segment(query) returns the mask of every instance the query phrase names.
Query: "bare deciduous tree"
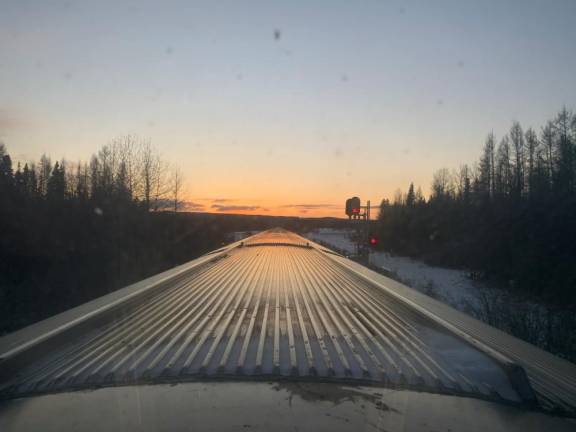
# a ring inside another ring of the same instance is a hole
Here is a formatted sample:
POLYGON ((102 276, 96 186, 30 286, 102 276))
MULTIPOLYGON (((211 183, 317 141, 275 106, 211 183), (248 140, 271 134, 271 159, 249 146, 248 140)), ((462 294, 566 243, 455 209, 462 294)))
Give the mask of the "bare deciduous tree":
POLYGON ((541 140, 543 145, 545 149, 545 155, 546 163, 548 171, 548 180, 550 184, 553 182, 554 176, 554 160, 555 154, 554 150, 555 144, 555 132, 553 123, 550 120, 542 129, 541 136, 541 140))
POLYGON ((141 151, 141 173, 142 195, 143 201, 146 209, 150 211, 152 194, 154 189, 154 182, 157 175, 156 173, 157 169, 157 160, 159 159, 155 151, 152 147, 150 141, 142 142, 141 151))
POLYGON ((534 187, 534 179, 538 146, 539 143, 535 132, 532 128, 528 128, 525 133, 525 137, 527 150, 527 181, 528 193, 531 195, 534 187))
POLYGON ((441 168, 434 173, 432 183, 432 198, 437 199, 441 199, 447 196, 452 195, 454 189, 453 186, 453 180, 449 170, 446 168, 441 168))
POLYGON ((518 195, 522 194, 524 183, 525 145, 524 140, 524 135, 520 123, 515 120, 510 130, 510 139, 512 146, 511 145, 514 159, 514 192, 518 195))
POLYGON ((173 167, 171 174, 171 190, 174 212, 178 212, 178 210, 181 204, 181 198, 183 183, 183 175, 181 171, 178 167, 173 167))

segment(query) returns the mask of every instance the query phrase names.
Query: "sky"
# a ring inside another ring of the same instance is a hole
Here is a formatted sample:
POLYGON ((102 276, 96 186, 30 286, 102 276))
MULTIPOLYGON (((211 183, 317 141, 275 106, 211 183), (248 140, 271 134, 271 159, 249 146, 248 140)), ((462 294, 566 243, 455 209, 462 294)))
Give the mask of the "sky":
POLYGON ((167 160, 179 165, 186 178, 186 195, 193 209, 204 211, 307 216, 344 216, 344 200, 355 195, 376 204, 413 182, 427 193, 434 170, 476 162, 488 131, 503 136, 514 120, 538 128, 564 106, 574 108, 576 100, 576 0, 474 1, 312 1, 54 1, 0 0, 0 138, 17 161, 37 160, 42 153, 72 161, 85 160, 110 140, 129 133, 149 138, 167 160))

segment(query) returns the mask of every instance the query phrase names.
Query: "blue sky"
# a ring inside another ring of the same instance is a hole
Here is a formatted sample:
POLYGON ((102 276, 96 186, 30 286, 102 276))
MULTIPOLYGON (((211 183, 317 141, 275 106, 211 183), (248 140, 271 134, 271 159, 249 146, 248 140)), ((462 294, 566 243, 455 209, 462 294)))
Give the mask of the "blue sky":
POLYGON ((274 213, 285 213, 290 206, 308 204, 307 215, 331 212, 352 194, 378 201, 413 180, 427 191, 433 170, 476 160, 486 134, 492 129, 500 137, 516 119, 526 126, 539 127, 564 105, 572 108, 576 99, 576 25, 576 1, 324 1, 98 2, 0 1, 0 138, 19 160, 37 159, 43 152, 73 160, 85 159, 110 139, 130 132, 151 138, 167 159, 178 163, 186 174, 190 199, 222 199, 274 213), (320 203, 335 205, 332 210, 311 207, 320 203))

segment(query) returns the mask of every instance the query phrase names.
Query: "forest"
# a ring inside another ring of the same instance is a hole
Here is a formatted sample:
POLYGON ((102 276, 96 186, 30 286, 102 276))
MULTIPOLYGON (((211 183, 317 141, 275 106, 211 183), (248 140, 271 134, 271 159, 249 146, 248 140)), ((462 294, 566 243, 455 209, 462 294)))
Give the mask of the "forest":
POLYGON ((44 154, 37 163, 13 164, 5 144, 0 147, 0 334, 19 328, 196 257, 219 246, 226 241, 226 232, 205 219, 190 220, 179 217, 183 180, 179 169, 168 164, 148 140, 133 136, 123 136, 104 146, 87 162, 53 161, 44 154))
POLYGON ((344 221, 333 218, 312 219, 307 218, 195 213, 186 212, 186 203, 183 199, 183 177, 179 169, 165 161, 148 140, 135 136, 123 136, 102 147, 88 162, 71 163, 63 160, 53 162, 49 156, 43 155, 37 163, 13 163, 6 146, 0 143, 0 335, 20 328, 190 260, 230 242, 232 232, 258 230, 280 226, 295 231, 304 231, 313 227, 342 225, 344 221))
MULTIPOLYGON (((123 136, 105 145, 87 162, 52 161, 46 154, 37 162, 13 164, 7 148, 0 143, 0 334, 19 328, 194 258, 230 241, 229 232, 262 229, 278 226, 301 232, 319 226, 344 226, 346 221, 328 218, 323 220, 186 213, 183 200, 183 178, 180 170, 164 161, 148 140, 133 136, 123 136)), ((565 107, 538 131, 513 123, 509 132, 498 140, 493 133, 488 134, 478 161, 455 170, 441 169, 434 174, 429 197, 411 183, 407 192, 397 191, 393 200, 383 200, 379 217, 373 227, 380 239, 379 246, 395 253, 420 258, 433 264, 469 269, 473 276, 562 309, 576 306, 576 116, 565 107)))
POLYGON ((563 306, 576 304, 576 115, 564 107, 558 114, 539 129, 523 128, 519 122, 513 122, 508 133, 498 139, 493 133, 488 133, 478 161, 470 165, 465 164, 456 169, 442 168, 434 173, 429 197, 425 198, 420 188, 410 184, 407 192, 397 191, 393 200, 383 200, 375 229, 380 237, 383 247, 396 253, 419 258, 434 264, 469 269, 472 275, 512 291, 516 291, 551 305, 563 306))

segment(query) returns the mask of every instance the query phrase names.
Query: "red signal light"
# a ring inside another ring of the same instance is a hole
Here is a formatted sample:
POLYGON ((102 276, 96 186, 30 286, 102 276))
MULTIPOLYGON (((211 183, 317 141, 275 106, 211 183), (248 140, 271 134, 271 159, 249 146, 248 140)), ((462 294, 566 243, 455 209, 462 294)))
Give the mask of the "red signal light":
POLYGON ((370 245, 373 246, 377 245, 378 241, 376 237, 371 236, 369 239, 370 245))

